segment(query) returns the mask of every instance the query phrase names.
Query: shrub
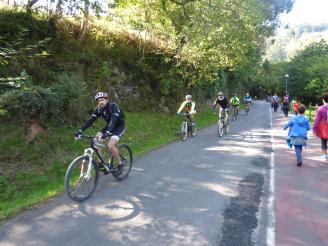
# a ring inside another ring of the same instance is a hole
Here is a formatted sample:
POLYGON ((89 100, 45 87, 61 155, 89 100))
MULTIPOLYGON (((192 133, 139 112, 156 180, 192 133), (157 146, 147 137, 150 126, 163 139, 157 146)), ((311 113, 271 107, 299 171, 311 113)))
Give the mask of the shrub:
POLYGON ((84 106, 80 103, 82 99, 82 95, 85 94, 84 89, 84 84, 79 76, 65 73, 63 73, 58 76, 58 82, 53 87, 47 88, 39 86, 33 86, 16 89, 11 90, 0 96, 0 105, 8 114, 11 119, 19 120, 21 122, 25 122, 31 120, 37 120, 42 124, 47 125, 51 121, 55 123, 71 123, 80 118, 80 116, 84 111, 84 106))

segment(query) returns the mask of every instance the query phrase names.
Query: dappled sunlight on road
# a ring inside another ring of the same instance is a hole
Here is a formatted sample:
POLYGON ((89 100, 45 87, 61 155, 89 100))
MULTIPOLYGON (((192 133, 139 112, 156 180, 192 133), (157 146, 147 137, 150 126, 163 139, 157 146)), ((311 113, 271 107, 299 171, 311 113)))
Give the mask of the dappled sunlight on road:
POLYGON ((230 152, 235 153, 239 155, 240 154, 252 156, 261 154, 262 152, 262 151, 256 148, 249 148, 241 147, 223 146, 216 146, 218 147, 213 147, 207 148, 204 150, 217 151, 223 152, 222 151, 226 152, 230 152))
POLYGON ((215 183, 201 182, 196 183, 196 184, 209 189, 210 190, 214 191, 222 195, 228 196, 231 197, 235 196, 237 193, 236 191, 227 187, 226 186, 215 183))
POLYGON ((238 134, 234 134, 228 135, 223 138, 219 140, 218 145, 205 148, 203 149, 209 151, 226 152, 230 153, 234 155, 251 156, 256 156, 265 155, 268 153, 264 151, 263 147, 270 148, 270 129, 257 128, 247 131, 243 131, 238 134))

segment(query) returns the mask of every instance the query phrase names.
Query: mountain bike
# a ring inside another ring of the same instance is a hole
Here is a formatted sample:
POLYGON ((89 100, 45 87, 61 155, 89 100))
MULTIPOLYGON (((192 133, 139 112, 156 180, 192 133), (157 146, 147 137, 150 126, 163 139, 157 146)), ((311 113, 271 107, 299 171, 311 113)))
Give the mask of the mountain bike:
POLYGON ((238 106, 233 106, 233 116, 232 120, 235 120, 233 121, 237 120, 238 110, 238 106))
POLYGON ((219 119, 217 123, 218 126, 217 130, 218 128, 218 136, 221 137, 223 136, 223 133, 228 133, 229 131, 230 124, 229 123, 229 118, 230 117, 226 118, 226 114, 225 110, 221 110, 219 115, 219 119))
POLYGON ((69 197, 75 201, 81 202, 89 198, 95 190, 98 183, 100 169, 102 169, 105 174, 111 173, 118 181, 125 179, 129 174, 132 166, 133 160, 132 152, 130 148, 127 144, 121 144, 117 145, 121 159, 122 165, 119 165, 115 159, 110 153, 109 158, 109 163, 106 163, 103 156, 99 152, 96 146, 103 147, 107 147, 106 145, 99 143, 97 137, 83 135, 78 139, 86 139, 89 143, 89 148, 84 149, 84 154, 75 158, 68 167, 65 177, 65 189, 69 197), (95 154, 96 156, 99 161, 94 160, 95 154))
POLYGON ((250 110, 250 103, 249 102, 245 102, 245 112, 247 116, 250 110))
POLYGON ((179 133, 181 140, 183 141, 187 140, 186 139, 189 132, 191 136, 194 137, 196 133, 196 126, 195 122, 191 122, 190 114, 188 113, 180 113, 177 115, 181 115, 185 116, 185 118, 183 122, 181 124, 181 129, 179 133))

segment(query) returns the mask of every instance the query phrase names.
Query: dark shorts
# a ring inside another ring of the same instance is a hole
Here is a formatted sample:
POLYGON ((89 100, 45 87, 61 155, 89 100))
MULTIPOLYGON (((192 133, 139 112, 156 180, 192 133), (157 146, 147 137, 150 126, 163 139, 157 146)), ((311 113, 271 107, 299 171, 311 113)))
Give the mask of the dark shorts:
MULTIPOLYGON (((117 127, 112 131, 110 132, 113 134, 112 137, 116 136, 119 140, 124 134, 125 132, 125 125, 123 124, 117 127)), ((107 129, 103 129, 102 131, 103 135, 105 133, 107 129)))
POLYGON ((327 150, 327 141, 328 139, 321 139, 321 149, 323 150, 327 150))

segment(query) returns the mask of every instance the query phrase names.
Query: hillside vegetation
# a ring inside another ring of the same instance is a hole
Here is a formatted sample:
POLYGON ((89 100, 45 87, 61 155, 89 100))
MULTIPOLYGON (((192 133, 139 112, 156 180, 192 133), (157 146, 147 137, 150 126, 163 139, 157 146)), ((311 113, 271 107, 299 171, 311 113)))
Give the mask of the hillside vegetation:
POLYGON ((268 49, 266 53, 267 59, 271 62, 289 61, 294 58, 297 54, 299 52, 312 43, 322 40, 328 41, 328 23, 316 24, 318 25, 310 24, 304 24, 292 27, 282 30, 274 36, 268 39, 268 49))

